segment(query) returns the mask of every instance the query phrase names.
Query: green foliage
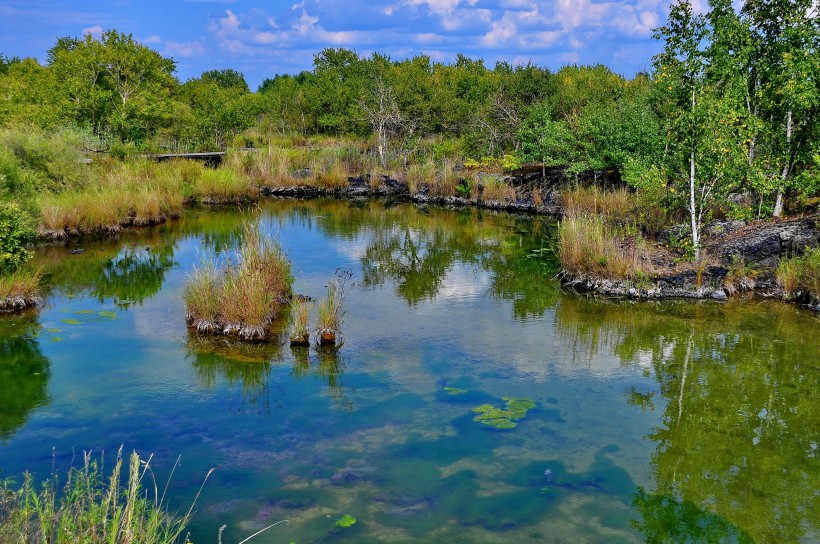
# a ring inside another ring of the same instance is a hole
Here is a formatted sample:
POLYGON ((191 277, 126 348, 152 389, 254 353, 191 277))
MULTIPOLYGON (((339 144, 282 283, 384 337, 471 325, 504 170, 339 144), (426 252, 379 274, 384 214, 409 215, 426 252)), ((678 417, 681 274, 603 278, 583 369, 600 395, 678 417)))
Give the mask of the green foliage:
POLYGON ((30 258, 30 254, 24 247, 34 238, 34 233, 29 224, 29 220, 25 213, 15 201, 10 202, 0 201, 0 273, 7 273, 15 271, 23 262, 30 258))
POLYGON ((777 272, 777 280, 784 290, 784 296, 789 299, 795 297, 800 290, 804 290, 808 298, 814 301, 820 301, 820 248, 816 247, 805 250, 804 255, 781 260, 777 272))
POLYGON ((517 427, 517 421, 525 417, 528 411, 536 407, 536 403, 528 399, 505 397, 501 399, 507 402, 505 409, 500 409, 489 404, 484 404, 472 409, 473 412, 478 414, 473 420, 498 429, 509 429, 517 427))

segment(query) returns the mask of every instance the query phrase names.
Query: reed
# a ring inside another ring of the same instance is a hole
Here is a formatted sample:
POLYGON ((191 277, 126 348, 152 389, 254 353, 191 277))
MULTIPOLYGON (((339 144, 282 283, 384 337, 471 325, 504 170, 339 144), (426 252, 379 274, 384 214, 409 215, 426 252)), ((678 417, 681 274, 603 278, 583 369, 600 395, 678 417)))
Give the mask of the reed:
POLYGON ((41 290, 42 270, 37 270, 33 272, 22 269, 19 269, 14 272, 7 274, 0 274, 0 313, 9 312, 14 312, 35 306, 40 299, 41 290))
POLYGON ((290 341, 294 345, 308 345, 310 336, 309 320, 311 304, 307 302, 300 302, 292 305, 290 341))
POLYGON ((611 222, 618 222, 630 216, 635 207, 633 195, 626 189, 618 189, 606 191, 596 186, 585 187, 577 186, 562 192, 561 199, 565 216, 570 217, 580 215, 588 216, 599 215, 604 217, 611 222))
POLYGON ((778 284, 783 287, 785 299, 794 299, 801 290, 805 290, 807 298, 813 301, 820 301, 820 247, 806 249, 804 255, 781 260, 776 275, 778 284))

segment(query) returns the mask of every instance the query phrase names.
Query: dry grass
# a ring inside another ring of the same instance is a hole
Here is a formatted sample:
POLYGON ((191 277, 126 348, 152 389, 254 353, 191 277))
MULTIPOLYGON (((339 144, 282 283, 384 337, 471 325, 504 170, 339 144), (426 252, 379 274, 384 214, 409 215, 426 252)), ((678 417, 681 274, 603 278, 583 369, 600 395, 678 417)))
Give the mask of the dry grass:
POLYGON ((515 188, 506 183, 500 178, 491 177, 486 178, 482 182, 482 188, 480 194, 480 200, 484 202, 496 202, 504 204, 509 204, 515 202, 516 198, 516 193, 515 188))
POLYGON ((228 334, 237 334, 244 339, 266 339, 270 324, 290 301, 292 284, 291 265, 279 246, 272 239, 261 235, 258 226, 249 222, 245 226, 243 234, 243 245, 239 251, 237 264, 218 272, 212 262, 206 262, 189 277, 182 294, 186 304, 188 321, 201 332, 218 332, 228 334))
POLYGON ((576 215, 561 220, 559 231, 559 257, 563 271, 572 277, 587 277, 613 279, 627 279, 645 276, 651 272, 645 243, 641 237, 626 237, 614 227, 605 222, 600 216, 576 215))
POLYGON ((20 269, 10 274, 0 275, 0 313, 20 311, 34 306, 39 302, 41 293, 40 286, 42 278, 42 272, 39 270, 33 272, 20 269))
POLYGON ((609 222, 619 222, 630 216, 635 207, 634 197, 627 189, 618 189, 611 191, 603 191, 596 186, 584 187, 579 186, 564 191, 561 195, 561 203, 564 209, 564 215, 568 217, 579 216, 593 216, 597 215, 605 217, 609 222))
POLYGON ((749 291, 753 290, 756 285, 755 277, 756 273, 751 267, 747 266, 743 258, 736 254, 732 259, 732 263, 724 279, 723 287, 730 297, 740 292, 749 291))

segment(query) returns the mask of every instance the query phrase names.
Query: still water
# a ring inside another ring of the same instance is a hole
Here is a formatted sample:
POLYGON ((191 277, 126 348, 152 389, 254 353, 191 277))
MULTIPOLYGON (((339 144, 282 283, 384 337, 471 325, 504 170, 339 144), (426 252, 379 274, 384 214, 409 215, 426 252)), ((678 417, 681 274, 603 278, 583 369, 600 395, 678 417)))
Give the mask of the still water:
POLYGON ((215 542, 224 524, 223 543, 235 543, 278 520, 286 520, 250 542, 817 542, 820 534, 820 319, 792 306, 760 301, 631 303, 595 300, 560 292, 550 248, 555 226, 547 221, 471 210, 450 211, 403 204, 281 201, 265 203, 258 215, 228 210, 193 212, 177 223, 123 236, 117 241, 87 243, 77 256, 60 247, 37 250, 36 265, 44 267, 50 286, 46 306, 35 315, 0 319, 0 468, 3 476, 18 478, 28 468, 40 479, 80 463, 83 451, 112 454, 121 446, 149 457, 162 486, 179 455, 182 461, 170 480, 170 508, 186 512, 209 468, 216 468, 203 490, 190 531, 193 543, 215 542), (212 254, 228 259, 238 244, 241 221, 250 217, 278 238, 293 262, 296 292, 320 298, 337 269, 351 270, 356 284, 346 300, 345 343, 339 351, 295 350, 274 344, 245 346, 199 337, 186 329, 180 288, 197 263, 212 254), (505 409, 506 398, 529 399, 536 405, 511 429, 497 429, 474 420, 473 408, 486 404, 505 409), (334 523, 346 514, 358 521, 344 529, 334 523))

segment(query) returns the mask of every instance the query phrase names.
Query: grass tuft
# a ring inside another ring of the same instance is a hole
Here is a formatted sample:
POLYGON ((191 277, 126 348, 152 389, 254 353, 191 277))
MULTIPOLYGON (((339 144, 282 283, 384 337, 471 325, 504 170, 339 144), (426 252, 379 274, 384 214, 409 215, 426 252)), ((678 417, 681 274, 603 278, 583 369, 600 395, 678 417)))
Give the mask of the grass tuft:
POLYGON ((164 495, 160 495, 150 467, 150 459, 143 461, 135 451, 129 458, 126 484, 122 483, 123 457, 120 448, 110 477, 106 478, 101 471, 102 459, 99 464, 89 453, 85 453, 83 466, 69 470, 62 487, 55 473, 38 491, 30 474, 26 473, 21 486, 15 490, 9 480, 0 483, 0 542, 51 542, 60 543, 79 542, 94 544, 137 542, 147 544, 169 544, 179 541, 191 518, 193 505, 183 517, 168 513, 164 495), (144 489, 143 482, 147 474, 152 479, 152 490, 144 489))
POLYGON ((186 304, 188 322, 200 332, 230 334, 238 334, 242 339, 259 340, 267 338, 269 325, 290 301, 292 281, 291 264, 277 243, 267 237, 262 236, 257 225, 247 222, 243 232, 243 244, 238 253, 238 264, 226 267, 219 272, 211 261, 206 261, 201 267, 196 268, 185 284, 183 298, 186 304))

